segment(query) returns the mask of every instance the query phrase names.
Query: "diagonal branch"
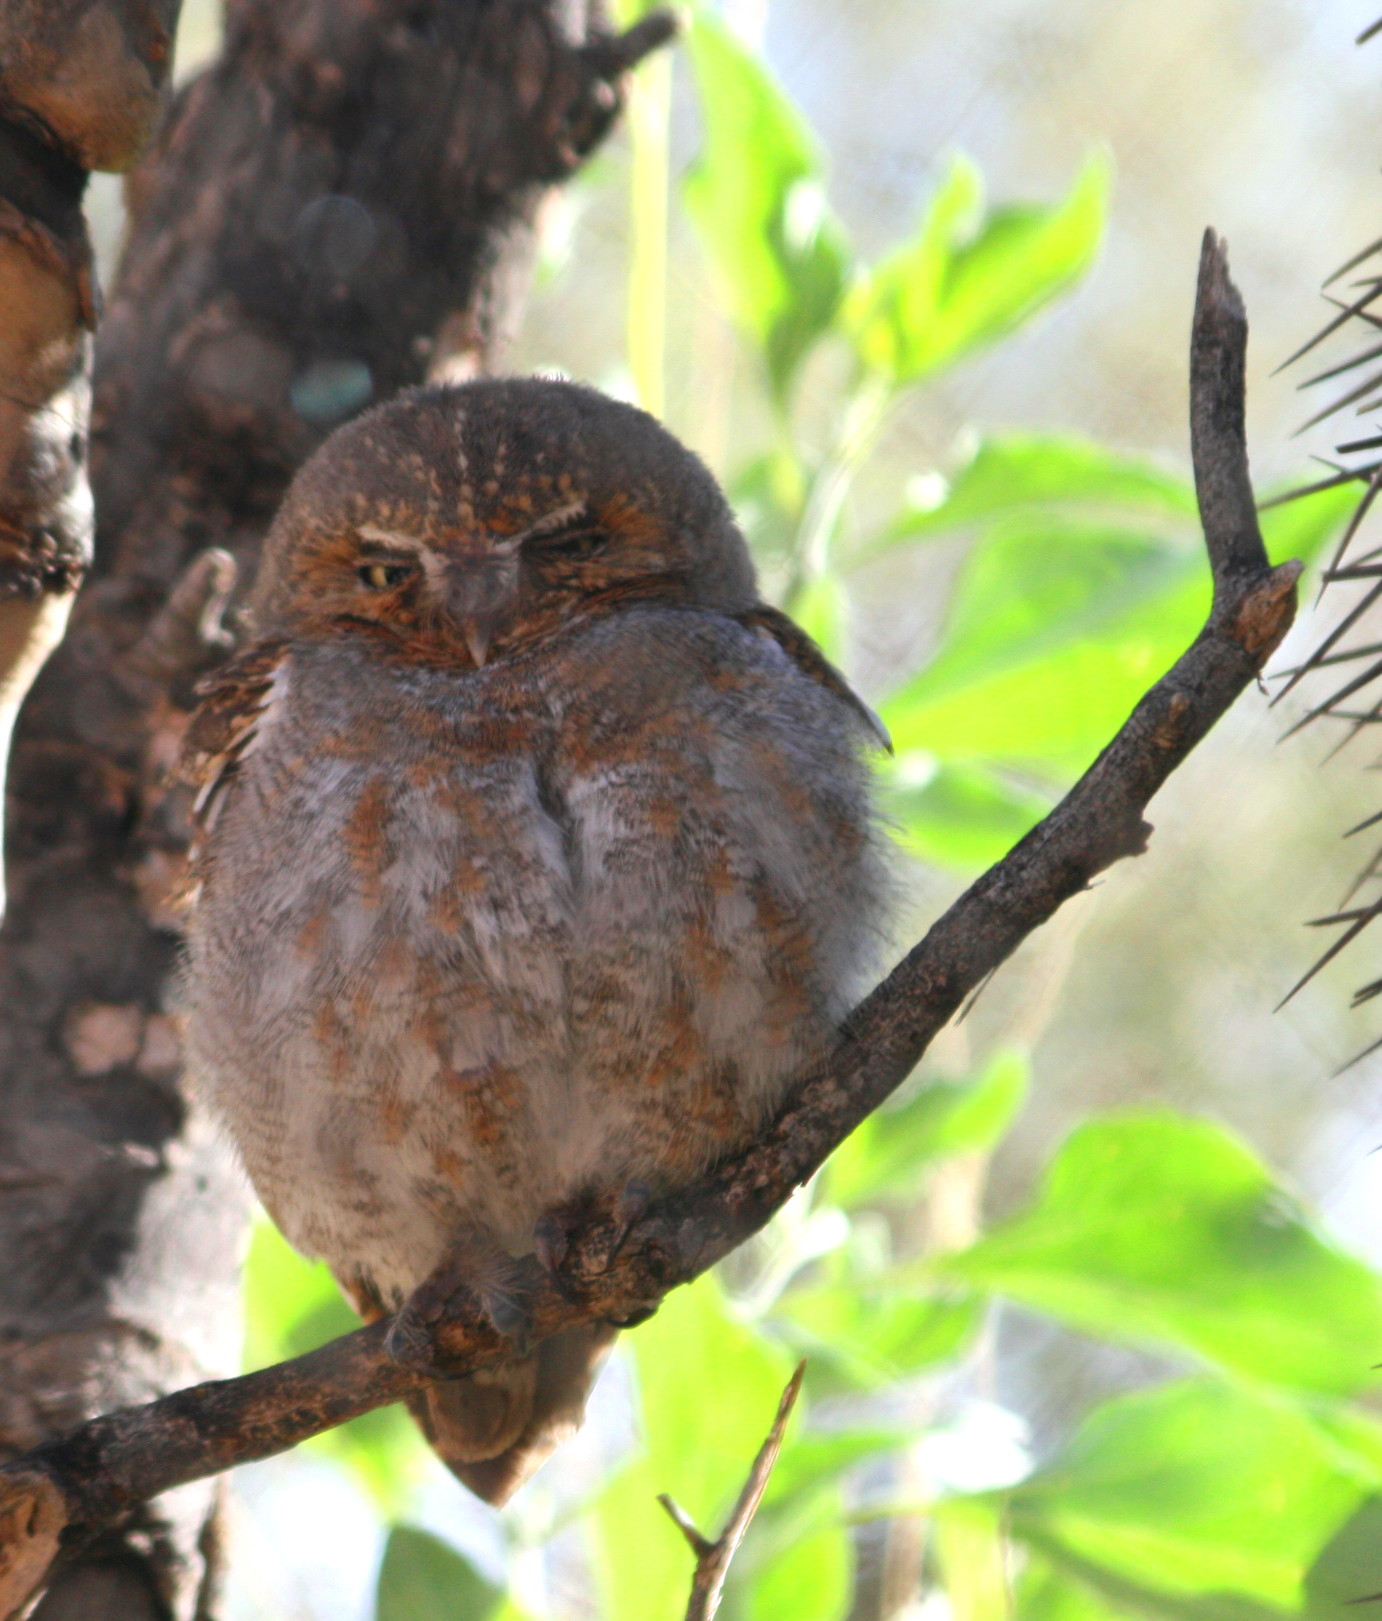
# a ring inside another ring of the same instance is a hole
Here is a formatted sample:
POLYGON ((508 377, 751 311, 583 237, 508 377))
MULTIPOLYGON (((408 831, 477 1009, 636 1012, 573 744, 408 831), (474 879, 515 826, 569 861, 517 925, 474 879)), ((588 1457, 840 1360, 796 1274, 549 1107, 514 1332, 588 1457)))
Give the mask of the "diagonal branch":
MULTIPOLYGON (((631 1321, 652 1309, 670 1288, 694 1278, 758 1230, 857 1125, 901 1083, 966 996, 1058 908, 1116 860, 1143 852, 1151 829, 1143 817, 1149 800, 1257 674, 1293 620, 1298 564, 1270 566, 1255 520, 1243 428, 1243 375, 1247 323, 1219 241, 1211 231, 1204 239, 1191 349, 1192 433, 1197 484, 1214 583, 1213 605, 1204 629, 1170 671, 1152 687, 1102 754, 1053 812, 957 901, 850 1017, 830 1064, 801 1083, 781 1112, 743 1153, 651 1210, 620 1241, 611 1218, 599 1217, 572 1243, 560 1287, 531 1263, 535 1338, 589 1320, 631 1321)), ((266 1456, 420 1387, 426 1380, 387 1358, 383 1320, 297 1359, 241 1378, 204 1384, 149 1404, 108 1414, 0 1470, 0 1524, 20 1527, 6 1542, 0 1528, 0 1615, 24 1596, 23 1559, 39 1564, 60 1533, 66 1549, 158 1491, 266 1456), (48 1540, 24 1540, 25 1511, 48 1540)), ((477 1310, 462 1310, 441 1330, 454 1374, 503 1361, 506 1346, 477 1310)))

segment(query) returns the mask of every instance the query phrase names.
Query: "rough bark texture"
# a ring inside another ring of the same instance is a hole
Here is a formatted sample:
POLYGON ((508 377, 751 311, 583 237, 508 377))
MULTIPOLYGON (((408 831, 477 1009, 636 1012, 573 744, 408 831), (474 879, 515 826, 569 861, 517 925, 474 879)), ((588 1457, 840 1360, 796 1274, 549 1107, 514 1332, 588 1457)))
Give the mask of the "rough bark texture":
POLYGON ((90 391, 91 332, 96 318, 90 247, 81 205, 89 169, 129 169, 155 130, 180 0, 0 0, 0 786, 18 709, 44 662, 61 639, 77 586, 91 558, 91 500, 85 465, 90 391))
MULTIPOLYGON (((1210 233, 1203 251, 1192 346, 1192 430, 1201 513, 1214 579, 1214 601, 1205 629, 1173 668, 1148 693, 1098 760, 1049 816, 961 897, 854 1013, 830 1065, 803 1081, 777 1118, 740 1156, 653 1209, 617 1243, 610 1219, 597 1219, 574 1240, 557 1282, 532 1263, 529 1283, 536 1339, 586 1319, 630 1320, 652 1309, 668 1289, 699 1274, 764 1224, 842 1139, 907 1076, 934 1035, 1030 932, 1114 861, 1142 852, 1151 831, 1143 817, 1150 798, 1253 679, 1292 622, 1298 564, 1270 567, 1256 522, 1243 433, 1243 365, 1247 324, 1220 245, 1210 233)), ((383 1350, 389 1322, 384 1320, 293 1361, 241 1378, 184 1391, 149 1406, 107 1416, 0 1472, 0 1615, 59 1546, 76 1547, 151 1493, 276 1451, 421 1386, 426 1378, 393 1362, 383 1350)), ((457 1374, 503 1360, 507 1346, 476 1306, 438 1326, 457 1374)))
MULTIPOLYGON (((663 17, 618 40, 592 30, 574 0, 231 0, 222 59, 180 96, 156 148, 132 184, 133 234, 98 344, 91 456, 98 525, 95 564, 64 643, 35 687, 14 743, 9 812, 11 904, 0 955, 0 1452, 17 1454, 98 1414, 234 1368, 238 1359, 238 1252, 246 1209, 245 1189, 180 1094, 177 1034, 167 1006, 178 946, 168 899, 179 875, 186 835, 181 803, 163 784, 193 678, 226 647, 218 615, 295 468, 339 419, 425 374, 444 355, 473 369, 488 362, 523 290, 536 211, 546 188, 573 170, 617 112, 617 74, 670 34, 663 17)), ((200 1481, 119 1515, 62 1568, 37 1612, 44 1620, 214 1614, 214 1487, 200 1481)), ((144 81, 114 69, 120 38, 152 39, 174 6, 0 0, 0 92, 70 67, 97 82, 106 64, 113 112, 88 138, 100 156, 128 151, 128 119, 147 99, 144 81), (53 30, 59 13, 77 30, 66 56, 53 30)), ((55 124, 86 94, 64 81, 43 105, 55 124)), ((22 1515, 7 1525, 41 1534, 45 1518, 22 1515)))

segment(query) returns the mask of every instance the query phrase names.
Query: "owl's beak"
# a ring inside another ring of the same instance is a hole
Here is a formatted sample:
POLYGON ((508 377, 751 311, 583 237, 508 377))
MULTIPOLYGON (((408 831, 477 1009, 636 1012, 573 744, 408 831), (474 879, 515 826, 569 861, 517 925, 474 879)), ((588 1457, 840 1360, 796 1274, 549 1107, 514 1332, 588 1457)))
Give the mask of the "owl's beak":
POLYGON ((481 558, 454 558, 446 568, 446 597, 470 655, 477 668, 484 664, 498 628, 512 606, 517 591, 518 567, 516 558, 493 551, 481 558))
POLYGON ((462 632, 465 643, 473 661, 477 668, 484 665, 493 632, 492 624, 474 618, 462 621, 462 632))

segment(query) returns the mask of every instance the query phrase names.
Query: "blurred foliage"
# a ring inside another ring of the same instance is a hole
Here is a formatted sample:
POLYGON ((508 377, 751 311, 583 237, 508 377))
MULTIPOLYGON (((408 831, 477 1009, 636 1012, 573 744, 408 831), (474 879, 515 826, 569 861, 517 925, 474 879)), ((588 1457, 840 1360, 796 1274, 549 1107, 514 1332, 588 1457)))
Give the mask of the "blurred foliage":
MULTIPOLYGON (((1097 1116, 1069 1137, 1028 1208, 984 1234, 939 1236, 920 1218, 931 1190, 989 1155, 1020 1112, 1029 1081, 1024 1053, 1005 1049, 967 1074, 916 1081, 862 1127, 737 1264, 676 1293, 624 1342, 636 1377, 639 1441, 559 1521, 580 1530, 588 1608, 553 1603, 539 1621, 594 1611, 607 1621, 675 1621, 687 1603, 688 1551, 655 1499, 667 1491, 708 1531, 728 1513, 795 1357, 809 1355, 807 1386, 761 1510, 731 1572, 725 1621, 867 1621, 886 1612, 855 1591, 861 1527, 882 1523, 911 1560, 911 1585, 889 1614, 931 1595, 955 1621, 1105 1621, 1118 1615, 1237 1621, 1333 1616, 1382 1587, 1382 1427, 1369 1411, 1382 1351, 1382 1278, 1336 1248, 1249 1149, 1215 1124, 1162 1112, 1097 1116), (939 1397, 982 1363, 993 1304, 1007 1300, 1101 1340, 1155 1349, 1177 1370, 1166 1381, 1098 1405, 1062 1450, 1039 1469, 981 1405, 941 1423, 939 1397)), ((681 194, 773 424, 771 448, 723 471, 767 575, 832 658, 847 663, 851 597, 865 571, 883 555, 950 542, 964 549, 946 621, 926 663, 878 701, 897 751, 882 768, 888 809, 903 844, 928 861, 967 871, 992 860, 1037 820, 1204 623, 1210 584, 1186 476, 1072 436, 1007 433, 980 439, 961 466, 926 472, 866 536, 845 520, 855 479, 902 393, 1016 331, 1070 289, 1095 259, 1103 227, 1110 166, 1097 152, 1052 205, 989 207, 974 165, 956 158, 907 238, 875 264, 862 264, 829 203, 819 145, 757 56, 704 11, 689 30, 704 142, 681 194), (801 429, 793 385, 819 352, 842 357, 844 385, 831 435, 801 429)), ((458 1550, 406 1520, 424 1455, 398 1410, 364 1419, 314 1443, 361 1477, 393 1525, 379 1578, 377 1619, 516 1618, 525 1612, 458 1550)), ((297 1353, 349 1324, 329 1279, 260 1228, 249 1265, 249 1359, 297 1353)), ((1311 557, 1335 531, 1352 498, 1343 490, 1271 511, 1265 524, 1273 555, 1311 557)), ((513 1561, 559 1526, 510 1513, 502 1521, 513 1561)))

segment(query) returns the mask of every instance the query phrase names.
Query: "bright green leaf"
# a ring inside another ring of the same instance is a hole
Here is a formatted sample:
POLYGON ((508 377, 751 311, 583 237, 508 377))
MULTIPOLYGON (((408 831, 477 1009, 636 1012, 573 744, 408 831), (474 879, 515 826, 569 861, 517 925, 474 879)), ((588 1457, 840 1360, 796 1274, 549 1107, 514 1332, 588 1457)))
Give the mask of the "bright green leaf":
POLYGON ((1008 1621, 1010 1611, 1004 1542, 997 1514, 993 1506, 981 1500, 952 1500, 938 1504, 933 1519, 933 1534, 943 1578, 944 1587, 954 1621, 1008 1621))
MULTIPOLYGON (((658 1494, 668 1490, 667 1481, 647 1457, 640 1457, 624 1468, 601 1494, 587 1523, 591 1536, 592 1567, 599 1596, 598 1613, 602 1621, 682 1621, 690 1591, 694 1563, 687 1544, 658 1501, 658 1494)), ((720 1527, 707 1521, 706 1533, 714 1535, 720 1527)))
POLYGON ((930 1081, 904 1103, 875 1110, 834 1153, 826 1170, 826 1197, 846 1207, 893 1198, 914 1200, 923 1189, 926 1172, 940 1159, 992 1147, 1007 1130, 1025 1099, 1031 1076, 1025 1055, 1012 1049, 998 1053, 974 1080, 962 1082, 930 1081))
POLYGON ((243 1299, 246 1327, 243 1365, 247 1372, 315 1349, 329 1339, 359 1328, 359 1321, 342 1296, 325 1264, 307 1260, 291 1248, 271 1223, 263 1219, 254 1226, 243 1275, 243 1299))
MULTIPOLYGON (((1204 1379, 1179 1382, 1114 1400, 1095 1410, 1058 1458, 1007 1495, 1008 1522, 1015 1535, 1034 1543, 1053 1564, 1144 1601, 1157 1594, 1181 1600, 1170 1613, 1229 1618, 1235 1601, 1250 1600, 1289 1613, 1301 1612, 1312 1571, 1376 1491, 1377 1482, 1338 1450, 1304 1411, 1284 1399, 1204 1379)), ((1365 1581, 1353 1597, 1382 1589, 1382 1541, 1373 1540, 1357 1577, 1365 1581)))
POLYGON ((742 1610, 748 1621, 839 1621, 850 1609, 853 1567, 851 1542, 843 1523, 843 1506, 836 1495, 831 1524, 826 1524, 804 1536, 797 1537, 771 1559, 753 1568, 746 1584, 740 1577, 735 1586, 748 1586, 742 1610))
POLYGON ((799 1433, 785 1445, 770 1477, 764 1500, 765 1509, 769 1510, 838 1483, 841 1478, 860 1463, 886 1455, 908 1444, 914 1438, 908 1430, 896 1426, 888 1428, 851 1429, 799 1433))
POLYGON ((790 616, 817 644, 828 659, 837 664, 842 661, 846 626, 846 600, 838 578, 829 574, 810 579, 789 604, 790 616))
POLYGON ((700 1524, 712 1524, 724 1516, 742 1484, 754 1454, 769 1429, 792 1368, 791 1361, 772 1340, 733 1314, 716 1277, 708 1274, 689 1286, 672 1291, 655 1316, 628 1335, 637 1369, 641 1425, 648 1457, 659 1479, 658 1490, 669 1492, 700 1524))
MULTIPOLYGON (((1082 771, 1123 722, 1150 685, 1171 666, 1202 628, 1211 601, 1208 568, 1200 551, 1187 556, 1182 574, 1126 612, 1061 645, 1032 643, 1030 660, 987 671, 970 660, 967 680, 938 692, 931 686, 929 668, 880 707, 900 757, 919 749, 947 761, 999 762, 1064 778, 1082 771)), ((1335 535, 1355 499, 1351 492, 1332 491, 1263 513, 1263 531, 1272 557, 1310 559, 1335 535)), ((942 645, 937 660, 947 658, 947 644, 942 645)))
POLYGON ((481 1576, 460 1552, 427 1531, 408 1525, 395 1525, 390 1533, 378 1579, 375 1621, 488 1621, 498 1611, 505 1592, 481 1576))
POLYGON ((898 762, 902 769, 883 782, 882 809, 902 846, 931 864, 966 871, 982 870, 997 861, 1051 809, 1054 796, 1042 795, 1005 780, 981 764, 944 764, 914 753, 898 762), (904 773, 921 761, 930 766, 930 774, 921 786, 906 786, 904 773))
POLYGON ((909 1277, 888 1272, 864 1279, 846 1274, 834 1282, 793 1288, 781 1297, 773 1309, 774 1325, 799 1353, 810 1357, 812 1369, 829 1368, 853 1388, 874 1389, 958 1357, 980 1328, 984 1315, 984 1303, 974 1298, 945 1296, 909 1277))
POLYGON ((832 320, 840 301, 848 272, 848 250, 843 230, 825 202, 818 148, 806 124, 763 63, 714 17, 701 11, 690 30, 689 42, 704 124, 703 149, 685 181, 685 204, 720 276, 734 319, 762 349, 774 392, 782 398, 801 359, 832 320))
POLYGON ((1098 153, 1089 159, 1064 200, 1052 207, 1003 208, 983 218, 981 181, 969 161, 957 158, 925 213, 916 237, 862 279, 847 302, 846 318, 863 364, 898 386, 918 380, 1020 326, 1088 269, 1102 237, 1109 180, 1108 160, 1098 153))
MULTIPOLYGON (((1033 509, 1075 508, 1088 513, 1136 515, 1142 523, 1157 516, 1194 523, 1197 509, 1192 484, 1147 458, 1113 450, 1086 439, 1068 435, 1015 433, 992 436, 980 442, 972 458, 947 483, 940 481, 933 491, 938 498, 911 501, 866 554, 898 542, 947 533, 1033 509)), ((930 495, 929 483, 920 489, 930 495)))
POLYGON ((1139 1612, 1135 1609, 1124 1609, 1114 1606, 1105 1595, 1029 1550, 1021 1576, 1017 1584, 1013 1612, 1014 1621, 1120 1621, 1139 1612))
POLYGON ((1382 1346, 1382 1279, 1362 1262, 1342 1253, 1316 1230, 1251 1151, 1217 1125, 1163 1111, 1099 1117, 1075 1131, 1058 1153, 1032 1210, 996 1228, 970 1248, 937 1261, 939 1275, 1013 1298, 1104 1338, 1175 1345, 1235 1371, 1276 1384, 1323 1392, 1355 1392, 1367 1383, 1382 1346))
POLYGON ((945 634, 930 664, 890 703, 912 708, 1015 667, 1026 668, 1069 643, 1090 641, 1192 574, 1199 562, 1186 548, 1155 536, 1045 513, 998 521, 968 555, 953 597, 945 634))

